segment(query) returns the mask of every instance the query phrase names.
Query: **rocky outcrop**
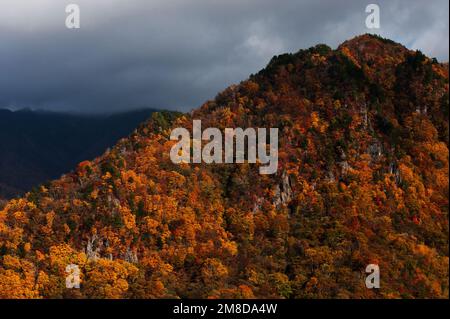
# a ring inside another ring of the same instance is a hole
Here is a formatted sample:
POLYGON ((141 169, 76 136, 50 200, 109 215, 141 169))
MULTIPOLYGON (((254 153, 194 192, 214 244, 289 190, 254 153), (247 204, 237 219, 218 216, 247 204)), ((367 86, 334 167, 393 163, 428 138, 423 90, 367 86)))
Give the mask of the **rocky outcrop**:
POLYGON ((382 145, 380 141, 376 139, 373 139, 372 143, 368 146, 367 151, 367 152, 371 157, 372 162, 376 162, 383 154, 383 150, 382 145))
POLYGON ((137 254, 134 250, 133 252, 128 246, 126 253, 125 251, 124 260, 130 263, 138 264, 138 259, 137 254))
POLYGON ((88 238, 87 246, 86 247, 85 251, 88 258, 88 260, 95 261, 99 259, 100 257, 101 246, 101 242, 96 234, 95 234, 91 236, 93 237, 88 238))
POLYGON ((281 183, 276 186, 275 189, 274 205, 278 208, 284 205, 287 205, 292 199, 293 194, 290 180, 285 170, 282 172, 281 183))

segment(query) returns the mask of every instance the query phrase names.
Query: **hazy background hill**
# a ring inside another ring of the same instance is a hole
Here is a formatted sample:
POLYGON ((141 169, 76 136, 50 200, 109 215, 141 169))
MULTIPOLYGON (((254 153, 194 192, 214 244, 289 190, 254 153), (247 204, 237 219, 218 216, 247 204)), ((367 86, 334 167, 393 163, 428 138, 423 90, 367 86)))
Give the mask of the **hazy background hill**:
POLYGON ((28 110, 12 111, 0 108, 0 197, 7 198, 22 194, 38 184, 58 177, 63 173, 70 171, 81 161, 94 158, 102 153, 119 139, 126 136, 134 130, 138 124, 147 119, 154 110, 146 109, 108 115, 81 115, 28 110))

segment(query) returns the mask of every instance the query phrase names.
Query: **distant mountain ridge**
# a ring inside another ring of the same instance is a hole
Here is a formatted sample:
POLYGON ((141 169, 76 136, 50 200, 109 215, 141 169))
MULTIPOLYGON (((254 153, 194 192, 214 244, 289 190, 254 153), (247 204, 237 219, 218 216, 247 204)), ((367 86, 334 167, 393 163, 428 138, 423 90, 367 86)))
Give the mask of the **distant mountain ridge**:
POLYGON ((0 109, 0 197, 7 198, 17 196, 44 182, 57 178, 63 173, 70 171, 80 162, 100 155, 109 147, 115 144, 120 138, 125 137, 133 131, 138 124, 148 119, 155 110, 146 109, 106 115, 90 115, 63 113, 25 109, 16 111, 0 109))

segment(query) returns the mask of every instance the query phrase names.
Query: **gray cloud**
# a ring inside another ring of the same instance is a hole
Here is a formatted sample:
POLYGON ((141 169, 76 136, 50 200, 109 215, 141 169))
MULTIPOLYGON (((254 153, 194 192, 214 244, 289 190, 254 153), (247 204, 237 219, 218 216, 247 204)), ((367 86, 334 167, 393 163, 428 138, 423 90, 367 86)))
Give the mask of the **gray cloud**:
POLYGON ((449 21, 447 0, 414 1, 408 0, 359 1, 311 0, 121 0, 34 0, 0 0, 0 107, 20 108, 24 107, 85 112, 108 112, 145 107, 188 110, 196 107, 229 85, 241 81, 265 66, 273 55, 309 47, 318 43, 325 43, 333 47, 356 35, 368 32, 365 26, 365 8, 368 3, 377 2, 381 9, 381 28, 377 33, 442 60, 449 61, 449 21), (65 5, 76 2, 81 7, 81 30, 69 30, 65 28, 65 5))

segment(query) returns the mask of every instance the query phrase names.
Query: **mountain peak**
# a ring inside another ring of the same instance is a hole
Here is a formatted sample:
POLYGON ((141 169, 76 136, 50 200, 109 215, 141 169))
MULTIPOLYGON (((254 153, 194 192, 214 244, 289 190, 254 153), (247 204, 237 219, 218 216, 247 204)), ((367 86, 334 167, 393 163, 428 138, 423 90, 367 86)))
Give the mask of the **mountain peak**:
POLYGON ((448 298, 448 133, 448 74, 437 64, 418 52, 413 52, 394 42, 370 35, 363 35, 343 43, 336 51, 324 45, 275 57, 263 71, 238 85, 230 87, 190 115, 153 113, 151 119, 96 160, 81 162, 75 171, 6 204, 0 212, 0 298, 22 297, 139 298, 448 298), (193 119, 201 120, 203 127, 218 128, 221 132, 226 128, 279 128, 278 174, 261 176, 257 166, 247 162, 235 165, 227 163, 174 163, 169 159, 174 143, 170 131, 176 128, 193 129, 193 119), (383 269, 383 291, 366 289, 361 275, 369 264, 381 264, 383 269), (84 282, 79 289, 69 290, 64 287, 67 263, 78 265, 84 282))
POLYGON ((350 48, 358 49, 360 51, 365 51, 369 50, 383 47, 384 49, 389 48, 395 49, 401 51, 409 51, 406 47, 401 44, 389 39, 378 36, 380 35, 365 33, 367 34, 358 35, 351 39, 345 41, 337 48, 340 50, 345 47, 350 48))
POLYGON ((402 45, 391 40, 383 38, 377 35, 371 34, 365 34, 355 37, 342 43, 337 50, 357 61, 360 64, 378 64, 377 62, 381 63, 386 66, 396 65, 404 61, 407 54, 411 51, 402 45))

